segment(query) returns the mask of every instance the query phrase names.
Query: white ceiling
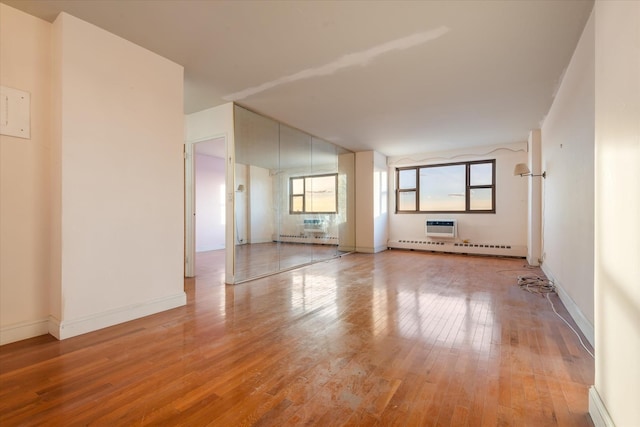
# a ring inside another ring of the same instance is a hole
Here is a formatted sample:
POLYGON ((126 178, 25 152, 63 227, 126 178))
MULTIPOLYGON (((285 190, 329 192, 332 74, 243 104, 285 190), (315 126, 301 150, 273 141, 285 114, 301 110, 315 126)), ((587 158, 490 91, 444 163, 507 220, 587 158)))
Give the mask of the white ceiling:
POLYGON ((540 127, 591 10, 592 0, 432 1, 224 1, 188 0, 94 0, 90 1, 54 0, 1 0, 7 4, 52 22, 61 10, 92 23, 185 66, 185 113, 189 113, 232 101, 353 150, 376 150, 389 156, 525 141, 529 130, 540 127))

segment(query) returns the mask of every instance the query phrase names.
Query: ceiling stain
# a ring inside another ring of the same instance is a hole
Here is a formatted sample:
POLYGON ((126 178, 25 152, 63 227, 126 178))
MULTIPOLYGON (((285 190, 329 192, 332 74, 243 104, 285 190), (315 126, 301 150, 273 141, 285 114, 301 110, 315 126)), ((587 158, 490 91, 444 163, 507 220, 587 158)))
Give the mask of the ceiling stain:
POLYGON ((307 69, 277 79, 260 85, 248 88, 243 90, 223 97, 225 101, 238 101, 281 85, 301 80, 322 76, 331 75, 341 70, 358 66, 365 66, 377 57, 394 51, 403 50, 418 46, 437 39, 441 37, 451 30, 444 25, 432 30, 418 33, 405 37, 393 40, 371 48, 358 52, 344 55, 336 60, 321 66, 307 69))

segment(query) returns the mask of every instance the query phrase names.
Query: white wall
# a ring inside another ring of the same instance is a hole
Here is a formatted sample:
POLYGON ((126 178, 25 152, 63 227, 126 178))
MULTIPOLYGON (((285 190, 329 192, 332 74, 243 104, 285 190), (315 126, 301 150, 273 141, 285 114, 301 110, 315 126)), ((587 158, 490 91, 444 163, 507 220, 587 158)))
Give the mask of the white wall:
POLYGON ((195 158, 196 224, 196 252, 223 249, 225 246, 225 159, 201 154, 197 154, 195 158))
POLYGON ((62 95, 53 114, 61 120, 55 137, 59 144, 61 168, 61 223, 55 225, 61 229, 61 305, 59 314, 55 312, 50 331, 61 339, 185 304, 186 298, 183 288, 183 192, 182 145, 184 128, 182 108, 183 102, 183 67, 83 21, 63 13, 54 22, 54 54, 60 67, 54 85, 62 95))
POLYGON ((222 137, 228 137, 233 135, 233 103, 227 103, 222 105, 186 115, 185 118, 185 140, 190 143, 222 137))
POLYGON ((62 13, 53 25, 1 4, 1 84, 29 91, 32 95, 31 140, 2 137, 2 248, 0 329, 3 343, 51 332, 61 339, 187 303, 182 278, 183 227, 181 145, 183 136, 182 93, 182 67, 78 19, 62 13))
POLYGON ((11 342, 47 333, 48 329, 47 319, 49 314, 48 289, 50 274, 50 241, 52 233, 50 211, 50 162, 51 140, 50 136, 51 56, 50 44, 51 24, 0 3, 0 84, 29 92, 31 96, 31 139, 24 139, 1 135, 0 141, 0 344, 11 342))
POLYGON ((383 212, 387 198, 384 192, 387 188, 385 184, 381 182, 387 168, 386 164, 387 160, 385 156, 373 151, 355 152, 355 175, 356 179, 355 192, 355 200, 356 218, 355 229, 356 251, 368 253, 376 253, 387 249, 388 231, 387 212, 383 212))
POLYGON ((595 385, 590 394, 590 412, 597 425, 605 425, 597 415, 608 414, 616 427, 637 426, 640 419, 640 406, 637 399, 640 386, 640 170, 640 44, 640 1, 597 1, 595 7, 595 251, 595 385))
POLYGON ((588 339, 593 343, 594 305, 593 285, 594 255, 594 51, 594 19, 592 15, 586 25, 549 112, 542 126, 542 169, 546 171, 543 193, 543 269, 549 278, 553 280, 564 303, 588 339))
POLYGON ((430 218, 446 218, 457 219, 459 238, 455 241, 469 240, 470 243, 489 244, 507 244, 513 246, 527 247, 527 179, 513 176, 513 170, 516 163, 527 163, 527 144, 523 142, 499 146, 481 147, 445 152, 418 154, 411 156, 389 158, 389 187, 390 213, 389 240, 395 241, 402 239, 425 239, 425 219, 430 218), (488 159, 496 159, 496 214, 395 214, 395 167, 426 165, 488 159))

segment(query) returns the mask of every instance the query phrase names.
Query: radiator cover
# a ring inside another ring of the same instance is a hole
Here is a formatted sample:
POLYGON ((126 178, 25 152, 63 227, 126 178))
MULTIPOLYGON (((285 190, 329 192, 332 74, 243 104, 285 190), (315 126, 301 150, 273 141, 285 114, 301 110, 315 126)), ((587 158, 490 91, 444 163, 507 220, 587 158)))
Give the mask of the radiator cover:
POLYGON ((527 257, 527 247, 523 245, 497 244, 461 243, 423 239, 398 239, 400 240, 389 241, 387 245, 390 248, 439 252, 465 254, 500 256, 523 258, 527 257))

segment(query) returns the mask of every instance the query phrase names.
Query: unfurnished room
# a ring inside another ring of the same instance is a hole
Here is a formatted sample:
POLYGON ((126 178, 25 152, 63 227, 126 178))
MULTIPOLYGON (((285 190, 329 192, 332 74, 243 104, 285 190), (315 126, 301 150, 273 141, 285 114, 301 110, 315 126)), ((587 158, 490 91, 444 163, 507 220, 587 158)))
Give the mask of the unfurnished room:
POLYGON ((134 425, 235 426, 640 426, 640 278, 640 0, 283 1, 179 0, 0 0, 0 426, 134 425))

